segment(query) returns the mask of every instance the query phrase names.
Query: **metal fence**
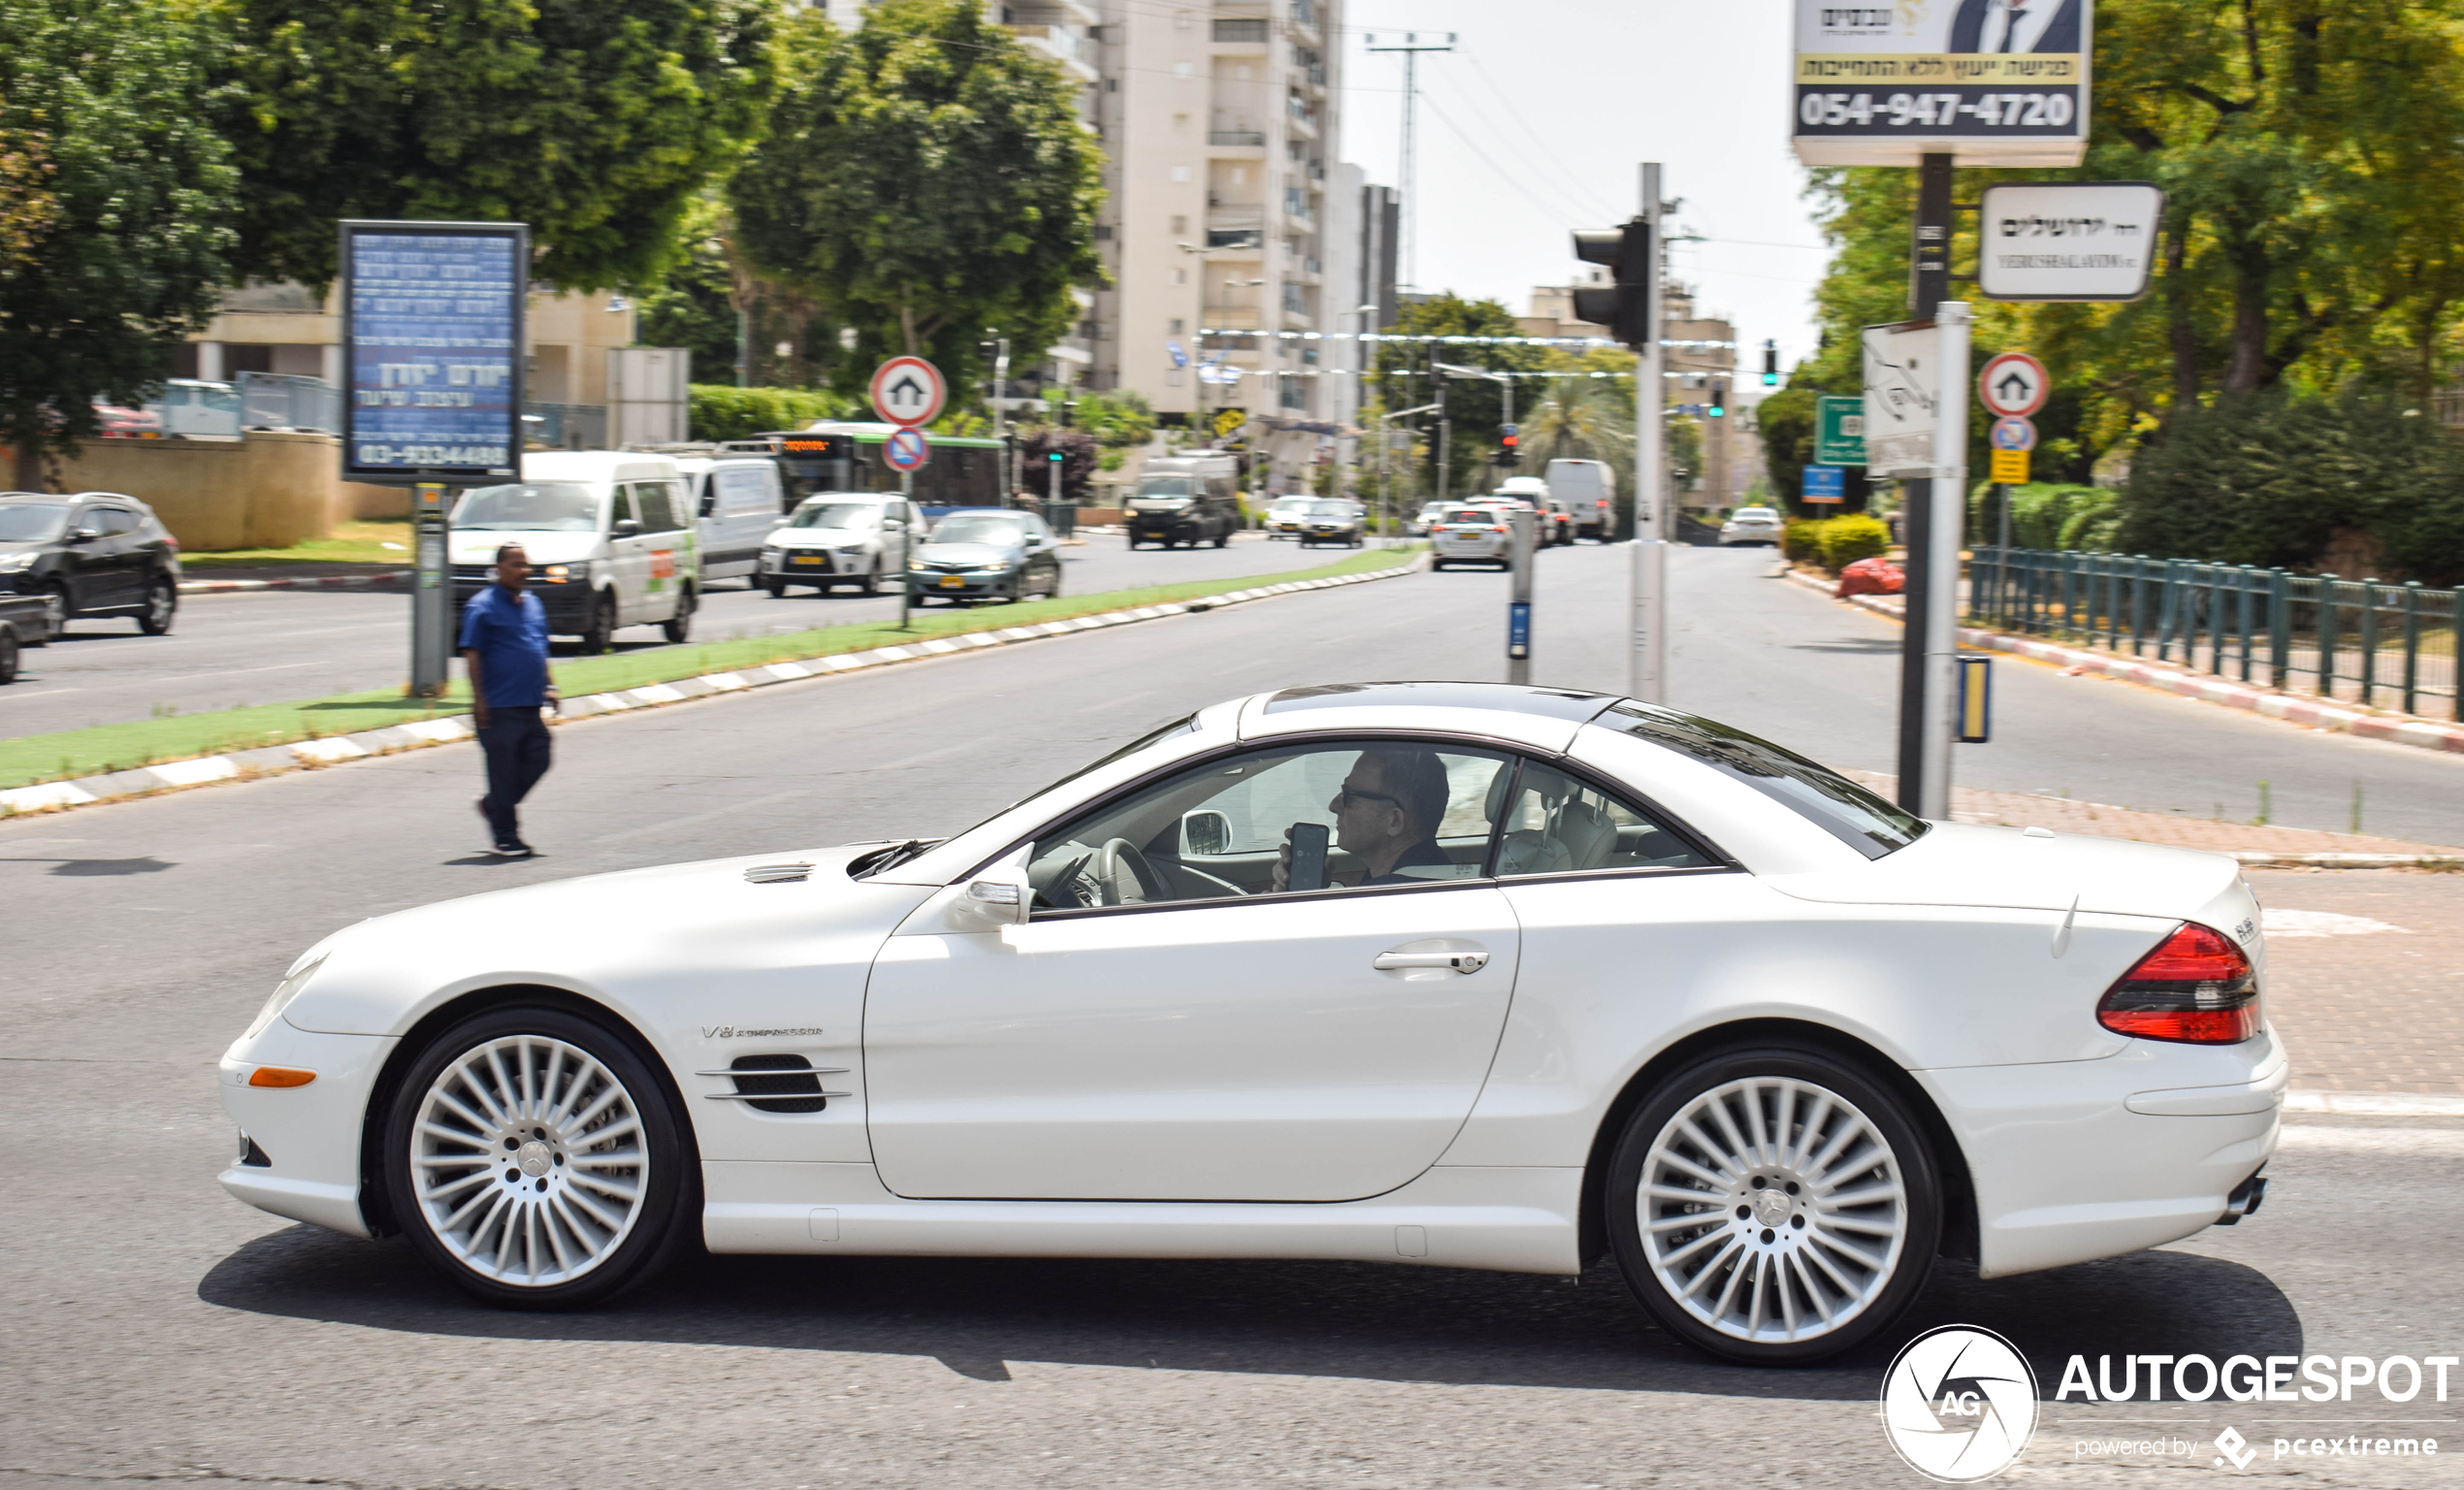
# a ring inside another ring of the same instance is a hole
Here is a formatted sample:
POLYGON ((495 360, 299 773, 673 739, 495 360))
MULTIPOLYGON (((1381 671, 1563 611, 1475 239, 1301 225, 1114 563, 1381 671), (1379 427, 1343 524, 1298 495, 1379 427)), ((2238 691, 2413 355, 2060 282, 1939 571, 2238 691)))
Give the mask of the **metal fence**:
POLYGON ((243 371, 236 378, 242 408, 242 422, 245 428, 297 431, 311 431, 339 434, 341 428, 341 391, 321 377, 243 371))
POLYGON ((607 442, 607 411, 605 405, 532 402, 525 405, 523 416, 526 447, 533 449, 604 449, 607 442))
POLYGON ((2464 589, 2427 589, 2418 584, 2295 574, 2287 570, 2112 554, 1977 547, 1967 569, 1966 614, 1976 622, 2197 668, 2260 686, 2464 720, 2464 696, 2458 690, 2457 629, 2464 612, 2464 589))

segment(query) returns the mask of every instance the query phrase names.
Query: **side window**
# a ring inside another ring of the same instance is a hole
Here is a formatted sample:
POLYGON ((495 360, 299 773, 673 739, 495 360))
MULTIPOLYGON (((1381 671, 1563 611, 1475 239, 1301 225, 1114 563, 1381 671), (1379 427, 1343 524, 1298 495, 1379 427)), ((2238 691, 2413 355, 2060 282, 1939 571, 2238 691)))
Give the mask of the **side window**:
POLYGON ((671 484, 663 480, 634 483, 633 495, 644 533, 662 533, 673 530, 678 527, 671 505, 671 484))
POLYGON ((1540 762, 1526 762, 1509 803, 1497 816, 1502 834, 1495 873, 1502 877, 1608 870, 1662 869, 1717 867, 1716 862, 1640 810, 1540 762))
POLYGON ((107 507, 90 508, 85 519, 86 524, 95 528, 107 536, 124 535, 136 532, 139 526, 135 514, 125 509, 107 507))
POLYGON ((1029 872, 1036 910, 1062 912, 1120 905, 1221 899, 1320 890, 1361 890, 1480 878, 1492 837, 1491 813, 1504 806, 1512 761, 1502 753, 1415 742, 1355 741, 1263 750, 1197 766, 1054 830, 1032 847, 1029 872))
POLYGON ((610 503, 610 515, 611 531, 614 524, 633 519, 635 515, 631 484, 619 484, 613 486, 610 503))

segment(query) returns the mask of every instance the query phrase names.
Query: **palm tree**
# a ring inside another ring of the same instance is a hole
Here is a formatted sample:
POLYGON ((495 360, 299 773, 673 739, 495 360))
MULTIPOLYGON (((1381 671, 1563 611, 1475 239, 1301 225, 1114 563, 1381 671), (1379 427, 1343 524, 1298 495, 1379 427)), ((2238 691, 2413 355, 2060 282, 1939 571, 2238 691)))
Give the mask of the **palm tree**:
POLYGON ((1630 377, 1591 375, 1548 379, 1549 393, 1521 419, 1521 448, 1529 453, 1537 474, 1552 459, 1591 459, 1605 462, 1616 471, 1621 491, 1631 489, 1634 448, 1634 400, 1630 377))

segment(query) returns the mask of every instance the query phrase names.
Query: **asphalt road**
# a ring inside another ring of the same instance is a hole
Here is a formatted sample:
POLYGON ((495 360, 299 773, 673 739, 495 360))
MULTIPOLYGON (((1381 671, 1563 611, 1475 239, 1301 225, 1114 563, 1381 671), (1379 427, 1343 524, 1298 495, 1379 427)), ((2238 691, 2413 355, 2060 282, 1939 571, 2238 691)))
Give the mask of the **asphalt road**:
MULTIPOLYGON (((147 638, 126 618, 75 621, 59 642, 24 652, 20 682, 0 695, 0 729, 14 737, 176 713, 187 714, 400 685, 407 664, 408 592, 390 588, 355 591, 270 591, 186 596, 173 634, 147 638)), ((1064 594, 1085 594, 1191 579, 1230 578, 1312 567, 1343 557, 1339 549, 1299 550, 1293 542, 1244 534, 1226 549, 1128 550, 1119 534, 1092 534, 1084 546, 1064 548, 1064 594)), ((826 597, 802 588, 776 599, 727 579, 703 595, 694 636, 700 641, 785 632, 895 615, 895 593, 867 599, 847 588, 826 597)), ((617 632, 617 651, 646 650, 665 645, 656 626, 638 626, 617 632)), ((557 643, 560 654, 570 654, 570 640, 557 643)))
MULTIPOLYGON (((1874 1422, 1883 1351, 1812 1372, 1758 1373, 1709 1365, 1651 1330, 1607 1276, 1570 1280, 1358 1265, 877 1259, 701 1259, 603 1312, 570 1316, 490 1313, 424 1276, 401 1245, 352 1243, 241 1208, 211 1182, 230 1150, 211 1064, 298 950, 339 924, 412 903, 581 872, 962 826, 1160 719, 1248 690, 1369 675, 1492 674, 1504 589, 1482 575, 1411 577, 570 726, 526 826, 551 857, 509 865, 477 858, 476 752, 464 745, 0 826, 0 899, 18 933, 0 971, 1 1370, 10 1385, 0 1486, 57 1487, 144 1478, 488 1487, 1155 1486, 1509 1487, 1912 1485, 1874 1422)), ((2000 1329, 2029 1354, 2049 1392, 2067 1354, 2464 1354, 2464 1122, 2304 1118, 2289 1132, 2267 1209, 2248 1223, 2138 1256, 1991 1283, 1938 1278, 1902 1333, 1950 1319, 2000 1329)), ((2228 1424, 2253 1441, 2390 1420, 2464 1444, 2459 1402, 2381 1403, 2366 1391, 2353 1405, 2049 1406, 2026 1470, 2045 1483, 2103 1484, 2209 1470, 2208 1439, 2228 1424), (2115 1462, 2082 1445, 2161 1430, 2194 1451, 2115 1462)), ((1692 639, 1679 690, 1774 733, 1798 720, 1851 759, 1883 738, 1733 637, 1751 673, 1692 639)), ((1744 584, 1754 556, 1716 555, 1685 568, 1694 636, 1787 623, 1864 667, 1862 620, 1744 584)), ((2457 1482, 2443 1460, 2257 1464, 2320 1485, 2457 1482)), ((1616 557, 1580 549, 1550 556, 1551 627, 1583 625, 1584 568, 1616 557)), ((1544 628, 1555 681, 1602 681, 1615 644, 1544 628)))

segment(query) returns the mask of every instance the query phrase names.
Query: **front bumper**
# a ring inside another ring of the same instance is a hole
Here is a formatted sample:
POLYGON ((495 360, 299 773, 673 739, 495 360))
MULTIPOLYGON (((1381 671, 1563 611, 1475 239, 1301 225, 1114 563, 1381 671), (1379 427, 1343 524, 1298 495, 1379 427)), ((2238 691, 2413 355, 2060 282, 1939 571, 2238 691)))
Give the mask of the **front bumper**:
MULTIPOLYGON (((579 634, 585 625, 594 587, 585 580, 558 583, 535 582, 527 586, 528 593, 539 598, 551 634, 579 634)), ((457 575, 454 590, 455 612, 458 617, 467 606, 492 581, 470 582, 457 575)))
POLYGON ((2095 1060, 1914 1071, 1965 1149, 1977 1205, 1981 1276, 1993 1278, 2119 1255, 2192 1236, 2228 1215, 2235 1194, 2273 1153, 2290 1067, 2272 1025, 2259 1036, 2231 1047, 2202 1047, 2133 1040, 2122 1053, 2095 1060))
POLYGON ((789 550, 776 555, 763 554, 759 564, 759 573, 792 583, 825 582, 838 575, 862 574, 867 559, 862 553, 841 554, 831 550, 789 550))
POLYGON ((306 1032, 277 1018, 254 1042, 236 1042, 218 1067, 222 1105, 268 1163, 235 1163, 217 1178, 234 1197, 264 1211, 353 1236, 372 1235, 361 1206, 361 1148, 369 1095, 396 1042, 392 1037, 306 1032), (304 1086, 276 1088, 248 1086, 249 1075, 265 1064, 312 1070, 317 1078, 304 1086))
POLYGON ((918 598, 941 597, 961 599, 1017 598, 1021 575, 1015 569, 997 574, 978 571, 959 572, 911 571, 908 577, 910 594, 918 598))

